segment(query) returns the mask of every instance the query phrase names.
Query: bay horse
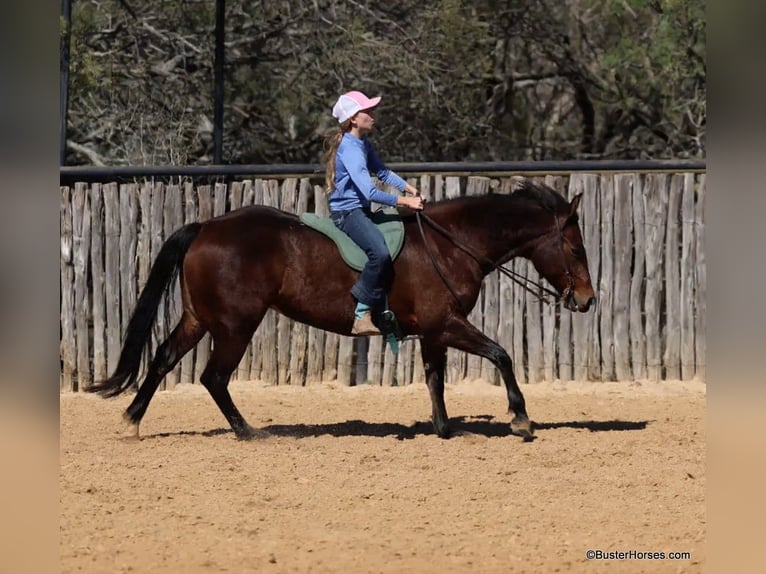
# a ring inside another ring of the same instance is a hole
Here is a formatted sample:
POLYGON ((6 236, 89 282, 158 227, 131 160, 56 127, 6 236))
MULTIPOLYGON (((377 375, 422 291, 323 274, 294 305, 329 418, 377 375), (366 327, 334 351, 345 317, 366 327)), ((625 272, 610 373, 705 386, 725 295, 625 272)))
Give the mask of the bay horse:
MULTIPOLYGON (((162 378, 209 332, 213 342, 212 351, 200 379, 239 439, 251 439, 263 433, 250 426, 234 404, 228 390, 229 379, 268 309, 273 309, 299 322, 350 337, 355 303, 350 291, 359 274, 345 264, 332 240, 301 223, 297 215, 266 206, 248 206, 202 222, 189 223, 167 238, 156 258, 126 330, 123 347, 113 375, 87 389, 109 398, 134 387, 162 296, 178 273, 182 297, 182 316, 169 337, 158 346, 134 399, 123 414, 135 433, 162 378)), ((545 185, 525 180, 514 193, 454 198, 424 206, 425 226, 411 210, 401 211, 405 232, 404 244, 395 264, 388 299, 403 334, 419 337, 435 432, 441 439, 451 434, 444 399, 444 376, 448 347, 485 357, 501 371, 512 415, 511 432, 530 440, 533 430, 508 352, 470 323, 466 317, 477 301, 484 277, 497 266, 517 256, 526 257, 554 288, 568 310, 586 312, 595 300, 577 214, 581 193, 570 202, 545 185)))

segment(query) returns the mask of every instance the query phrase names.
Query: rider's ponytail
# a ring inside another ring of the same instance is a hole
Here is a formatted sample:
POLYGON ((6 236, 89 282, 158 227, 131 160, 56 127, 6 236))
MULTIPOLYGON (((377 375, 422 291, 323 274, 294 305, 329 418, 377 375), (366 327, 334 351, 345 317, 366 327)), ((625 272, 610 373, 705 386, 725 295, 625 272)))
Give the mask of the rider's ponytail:
POLYGON ((334 187, 335 171, 336 167, 335 156, 344 134, 349 131, 351 127, 350 118, 338 128, 331 129, 325 134, 324 143, 324 152, 322 156, 322 162, 326 167, 325 190, 327 194, 331 193, 334 187))

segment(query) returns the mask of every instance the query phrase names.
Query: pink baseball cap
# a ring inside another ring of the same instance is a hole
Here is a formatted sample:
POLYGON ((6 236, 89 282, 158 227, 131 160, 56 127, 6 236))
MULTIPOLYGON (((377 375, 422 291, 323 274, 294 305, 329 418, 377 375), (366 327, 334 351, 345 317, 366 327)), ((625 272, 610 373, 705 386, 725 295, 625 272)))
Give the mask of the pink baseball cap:
POLYGON ((334 117, 341 123, 352 117, 360 111, 372 109, 379 104, 381 97, 368 98, 365 94, 359 91, 351 91, 341 95, 336 102, 332 111, 334 117))

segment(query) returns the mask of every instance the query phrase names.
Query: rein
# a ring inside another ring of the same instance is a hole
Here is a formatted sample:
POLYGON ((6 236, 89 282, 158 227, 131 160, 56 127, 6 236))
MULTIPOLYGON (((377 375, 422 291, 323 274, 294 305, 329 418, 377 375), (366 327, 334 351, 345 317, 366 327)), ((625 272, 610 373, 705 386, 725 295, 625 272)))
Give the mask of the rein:
MULTIPOLYGON (((471 256, 478 262, 490 265, 488 273, 496 269, 544 303, 552 303, 546 298, 542 297, 527 285, 529 283, 553 297, 557 302, 562 296, 545 286, 507 268, 503 265, 495 262, 454 238, 447 230, 434 221, 431 217, 416 210, 416 217, 420 233, 430 259, 438 274, 459 305, 464 314, 468 315, 459 298, 439 266, 426 240, 422 223, 423 219, 432 227, 446 237, 456 246, 471 256)), ((506 253, 502 259, 513 259, 521 250, 521 246, 506 253)), ((558 234, 562 235, 557 218, 556 220, 558 234)), ((566 272, 571 285, 571 276, 567 267, 566 272)))

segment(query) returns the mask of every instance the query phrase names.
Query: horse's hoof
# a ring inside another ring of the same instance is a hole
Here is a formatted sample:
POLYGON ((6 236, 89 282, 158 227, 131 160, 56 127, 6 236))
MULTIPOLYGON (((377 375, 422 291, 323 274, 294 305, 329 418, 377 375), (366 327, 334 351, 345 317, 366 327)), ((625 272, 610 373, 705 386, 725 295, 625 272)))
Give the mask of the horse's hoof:
POLYGON ((123 433, 122 438, 125 440, 140 440, 139 429, 139 423, 134 422, 127 413, 123 413, 123 419, 126 425, 125 431, 123 433))
POLYGON ((526 417, 515 417, 510 423, 512 434, 520 436, 527 442, 534 439, 534 435, 531 421, 526 417))

